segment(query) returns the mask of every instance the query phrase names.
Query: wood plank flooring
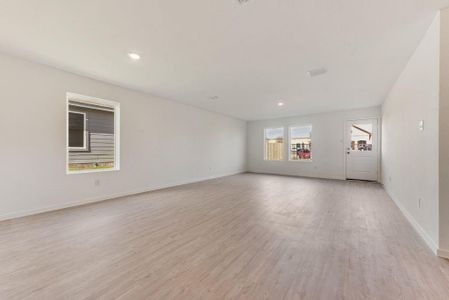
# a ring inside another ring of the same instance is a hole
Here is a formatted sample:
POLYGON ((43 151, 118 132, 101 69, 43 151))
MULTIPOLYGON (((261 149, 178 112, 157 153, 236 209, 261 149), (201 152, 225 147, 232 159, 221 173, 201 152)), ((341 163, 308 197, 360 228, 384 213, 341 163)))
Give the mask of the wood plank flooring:
POLYGON ((0 223, 0 299, 383 299, 449 299, 449 262, 434 256, 408 223, 379 184, 248 174, 234 176, 162 190, 0 223))

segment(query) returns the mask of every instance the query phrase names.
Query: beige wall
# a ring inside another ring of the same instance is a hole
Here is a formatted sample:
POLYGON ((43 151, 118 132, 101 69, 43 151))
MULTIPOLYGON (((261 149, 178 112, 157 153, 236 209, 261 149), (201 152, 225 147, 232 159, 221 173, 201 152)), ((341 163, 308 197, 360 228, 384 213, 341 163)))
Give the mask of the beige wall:
POLYGON ((390 92, 383 106, 382 127, 382 176, 385 189, 402 210, 405 215, 433 250, 437 252, 439 241, 439 215, 438 170, 438 142, 439 70, 439 54, 440 18, 438 14, 434 21, 399 78, 390 92), (420 120, 424 120, 424 130, 420 132, 419 127, 420 120))
POLYGON ((441 12, 441 32, 440 73, 440 131, 439 135, 440 147, 440 205, 439 209, 440 229, 439 237, 440 241, 440 250, 444 256, 449 257, 449 9, 446 9, 441 12))
POLYGON ((119 195, 133 193, 236 173, 246 170, 246 122, 171 101, 82 77, 41 65, 6 56, 0 54, 0 219, 9 218, 102 199, 119 195), (121 102, 121 170, 116 172, 66 175, 66 91, 121 102), (99 179, 100 185, 93 184, 99 179))

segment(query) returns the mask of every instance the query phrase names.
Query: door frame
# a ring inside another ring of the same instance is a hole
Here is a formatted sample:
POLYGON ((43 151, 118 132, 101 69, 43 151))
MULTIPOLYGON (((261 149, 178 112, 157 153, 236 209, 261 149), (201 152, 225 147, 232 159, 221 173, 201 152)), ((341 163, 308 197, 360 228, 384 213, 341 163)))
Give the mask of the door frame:
POLYGON ((363 120, 376 119, 377 121, 377 140, 378 144, 376 153, 377 159, 377 178, 376 182, 381 183, 381 150, 382 144, 381 117, 377 116, 372 117, 350 118, 345 119, 343 122, 343 140, 342 145, 344 164, 344 180, 348 180, 347 175, 347 163, 346 158, 347 160, 346 147, 346 142, 348 137, 348 133, 346 130, 346 126, 347 122, 352 121, 363 120))

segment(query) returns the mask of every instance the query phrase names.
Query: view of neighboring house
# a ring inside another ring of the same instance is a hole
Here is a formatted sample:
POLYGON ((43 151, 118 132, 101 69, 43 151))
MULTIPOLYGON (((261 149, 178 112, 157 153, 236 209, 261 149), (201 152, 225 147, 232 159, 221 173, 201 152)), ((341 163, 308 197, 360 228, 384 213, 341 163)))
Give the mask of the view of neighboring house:
POLYGON ((69 171, 114 168, 114 109, 112 108, 73 101, 69 101, 69 132, 68 136, 69 150, 69 171))
POLYGON ((371 151, 372 149, 372 137, 373 135, 372 130, 373 132, 372 124, 354 124, 352 125, 351 134, 351 149, 355 151, 371 151))

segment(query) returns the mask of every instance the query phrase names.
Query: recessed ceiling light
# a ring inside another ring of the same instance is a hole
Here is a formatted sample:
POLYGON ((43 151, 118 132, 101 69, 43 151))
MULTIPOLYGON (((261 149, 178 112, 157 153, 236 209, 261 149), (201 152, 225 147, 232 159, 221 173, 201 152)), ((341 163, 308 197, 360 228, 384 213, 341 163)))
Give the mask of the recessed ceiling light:
POLYGON ((280 107, 284 106, 284 102, 279 102, 276 104, 280 107))
POLYGON ((135 53, 128 53, 129 58, 133 59, 134 60, 139 60, 141 58, 139 54, 135 53))
POLYGON ((327 69, 323 67, 323 68, 314 69, 307 72, 307 73, 310 77, 314 77, 326 74, 327 73, 327 69))

